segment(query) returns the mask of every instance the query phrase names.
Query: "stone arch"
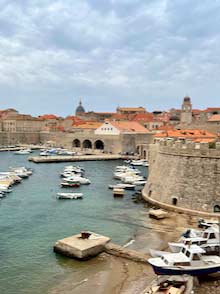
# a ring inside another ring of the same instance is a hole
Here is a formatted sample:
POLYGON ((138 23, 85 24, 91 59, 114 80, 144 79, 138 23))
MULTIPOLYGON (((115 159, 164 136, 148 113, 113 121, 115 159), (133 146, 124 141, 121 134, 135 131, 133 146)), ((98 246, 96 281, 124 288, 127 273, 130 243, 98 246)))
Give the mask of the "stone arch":
POLYGON ((105 146, 103 141, 99 140, 97 140, 96 142, 95 140, 94 147, 94 148, 100 150, 104 150, 104 146, 105 146))
POLYGON ((220 212, 220 205, 219 204, 215 204, 213 208, 214 212, 220 213, 218 212, 220 212))
POLYGON ((147 158, 147 154, 146 150, 143 150, 143 158, 146 159, 147 158))
POLYGON ((87 139, 83 141, 83 148, 92 149, 92 142, 89 140, 87 139))
POLYGON ((139 144, 136 148, 136 153, 139 154, 140 154, 140 152, 141 146, 139 144))
POLYGON ((81 147, 81 143, 79 139, 74 139, 72 143, 72 146, 75 147, 80 148, 81 147))

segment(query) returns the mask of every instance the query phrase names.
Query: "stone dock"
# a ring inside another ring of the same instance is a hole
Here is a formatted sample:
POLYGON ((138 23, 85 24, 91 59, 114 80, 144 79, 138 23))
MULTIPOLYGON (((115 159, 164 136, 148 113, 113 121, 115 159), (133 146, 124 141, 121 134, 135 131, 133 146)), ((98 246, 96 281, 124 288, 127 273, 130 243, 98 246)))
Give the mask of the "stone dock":
POLYGON ((35 163, 49 163, 68 162, 88 161, 94 161, 113 160, 118 160, 123 159, 121 160, 128 159, 135 159, 138 157, 134 156, 119 155, 115 155, 107 154, 109 155, 103 154, 101 155, 90 155, 70 156, 34 156, 28 157, 28 160, 31 161, 35 163))
POLYGON ((56 242, 54 246, 54 251, 68 257, 82 260, 86 260, 96 256, 101 253, 104 252, 108 254, 127 259, 137 262, 145 263, 146 264, 149 257, 148 255, 137 251, 128 249, 122 246, 112 243, 110 238, 105 236, 100 235, 93 232, 89 232, 89 238, 83 238, 82 233, 69 237, 63 239, 56 242))

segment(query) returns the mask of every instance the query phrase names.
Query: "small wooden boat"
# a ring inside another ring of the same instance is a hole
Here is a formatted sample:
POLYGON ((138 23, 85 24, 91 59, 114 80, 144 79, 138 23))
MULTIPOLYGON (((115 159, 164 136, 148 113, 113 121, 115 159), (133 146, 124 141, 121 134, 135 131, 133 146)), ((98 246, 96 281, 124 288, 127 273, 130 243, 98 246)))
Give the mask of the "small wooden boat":
POLYGON ((60 199, 72 199, 70 200, 82 199, 83 197, 83 193, 57 193, 57 198, 60 199))
POLYGON ((80 183, 78 182, 70 182, 72 183, 68 182, 62 182, 61 185, 61 187, 80 187, 80 183))
POLYGON ((163 275, 165 276, 159 276, 152 282, 150 286, 145 289, 142 294, 165 294, 169 293, 178 294, 189 294, 193 293, 193 277, 187 275, 173 276, 169 276, 163 275))

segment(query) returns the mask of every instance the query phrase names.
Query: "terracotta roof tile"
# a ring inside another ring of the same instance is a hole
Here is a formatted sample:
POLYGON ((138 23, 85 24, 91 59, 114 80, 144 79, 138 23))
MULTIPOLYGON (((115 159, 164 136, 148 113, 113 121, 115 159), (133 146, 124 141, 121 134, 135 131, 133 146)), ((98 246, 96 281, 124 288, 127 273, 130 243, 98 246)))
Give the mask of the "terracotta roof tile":
POLYGON ((123 132, 134 132, 145 133, 149 133, 149 131, 139 123, 135 121, 121 121, 117 122, 115 121, 111 121, 110 123, 119 130, 123 132))
POLYGON ((208 120, 210 122, 220 122, 220 114, 214 114, 216 115, 212 115, 208 120))

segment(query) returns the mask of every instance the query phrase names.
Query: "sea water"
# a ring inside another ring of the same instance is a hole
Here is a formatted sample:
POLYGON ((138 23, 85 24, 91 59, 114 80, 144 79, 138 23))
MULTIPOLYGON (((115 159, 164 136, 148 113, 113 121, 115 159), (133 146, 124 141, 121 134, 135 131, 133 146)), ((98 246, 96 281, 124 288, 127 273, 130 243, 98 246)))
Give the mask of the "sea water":
POLYGON ((138 227, 142 225, 140 214, 144 209, 142 205, 132 203, 132 192, 128 191, 123 199, 113 199, 112 190, 108 190, 108 185, 117 182, 112 179, 114 168, 123 162, 119 161, 96 161, 73 163, 75 165, 80 164, 85 170, 85 176, 89 178, 92 183, 78 188, 60 188, 60 174, 68 163, 35 164, 27 161, 27 156, 13 154, 13 152, 0 152, 0 171, 8 171, 9 167, 26 166, 34 169, 33 175, 23 180, 21 184, 13 186, 13 191, 0 201, 0 293, 9 294, 46 293, 48 289, 54 285, 55 281, 60 280, 69 272, 79 274, 82 269, 86 267, 86 263, 81 264, 76 261, 63 257, 53 252, 53 246, 56 241, 75 234, 83 230, 90 230, 111 237, 113 241, 119 244, 124 244, 133 237, 138 227), (60 191, 65 192, 69 191, 84 192, 84 200, 56 200, 56 193, 60 191))

